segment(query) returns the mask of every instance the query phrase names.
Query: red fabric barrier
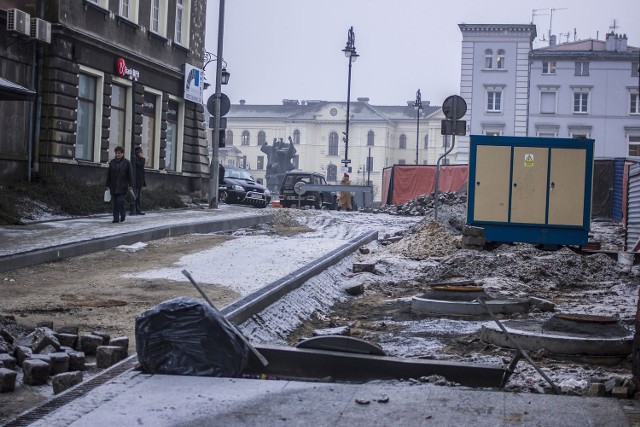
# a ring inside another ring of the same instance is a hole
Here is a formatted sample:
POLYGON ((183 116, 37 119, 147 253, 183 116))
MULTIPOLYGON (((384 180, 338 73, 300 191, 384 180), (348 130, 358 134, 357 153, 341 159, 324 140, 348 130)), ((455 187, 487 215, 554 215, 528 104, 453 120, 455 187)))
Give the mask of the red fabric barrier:
MULTIPOLYGON (((396 205, 404 203, 421 195, 430 194, 435 190, 436 169, 435 165, 412 166, 404 165, 397 165, 390 168, 392 177, 390 184, 386 184, 384 174, 383 175, 383 195, 382 202, 386 203, 385 193, 391 192, 391 204, 396 205)), ((446 165, 440 167, 439 188, 440 192, 452 191, 456 192, 460 190, 467 180, 468 174, 468 165, 446 165)))

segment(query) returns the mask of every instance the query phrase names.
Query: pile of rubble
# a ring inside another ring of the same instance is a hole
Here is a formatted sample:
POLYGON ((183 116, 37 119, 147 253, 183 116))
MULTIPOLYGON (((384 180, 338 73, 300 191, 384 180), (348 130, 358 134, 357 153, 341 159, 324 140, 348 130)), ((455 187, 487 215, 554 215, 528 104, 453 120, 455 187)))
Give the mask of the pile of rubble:
MULTIPOLYGON (((435 192, 428 195, 421 195, 400 205, 389 205, 383 206, 377 211, 393 215, 420 216, 431 215, 435 206, 435 192)), ((439 192, 438 195, 439 205, 447 205, 449 206, 461 204, 465 204, 467 200, 467 195, 461 193, 446 191, 448 192, 439 192)))
POLYGON ((46 385, 50 380, 55 395, 83 381, 83 372, 87 370, 87 357, 95 357, 96 368, 103 369, 111 366, 128 357, 129 339, 125 336, 112 339, 107 332, 101 331, 80 334, 78 328, 74 326, 59 327, 54 332, 52 322, 44 322, 29 333, 16 324, 14 316, 1 316, 0 321, 0 393, 12 392, 16 390, 16 383, 21 376, 23 385, 34 386, 46 385))
POLYGON ((414 233, 408 235, 401 240, 394 244, 389 246, 390 251, 411 259, 421 260, 433 257, 441 257, 450 255, 458 251, 461 246, 459 238, 451 235, 444 226, 435 221, 430 221, 417 227, 414 233))

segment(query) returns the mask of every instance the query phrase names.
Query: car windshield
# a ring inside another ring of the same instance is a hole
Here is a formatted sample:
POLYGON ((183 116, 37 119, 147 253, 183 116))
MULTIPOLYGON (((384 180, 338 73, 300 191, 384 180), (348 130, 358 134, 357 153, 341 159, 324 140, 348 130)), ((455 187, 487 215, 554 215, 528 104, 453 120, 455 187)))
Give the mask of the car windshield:
POLYGON ((254 179, 251 174, 247 171, 242 169, 232 169, 229 168, 225 169, 225 178, 241 179, 254 181, 254 179))

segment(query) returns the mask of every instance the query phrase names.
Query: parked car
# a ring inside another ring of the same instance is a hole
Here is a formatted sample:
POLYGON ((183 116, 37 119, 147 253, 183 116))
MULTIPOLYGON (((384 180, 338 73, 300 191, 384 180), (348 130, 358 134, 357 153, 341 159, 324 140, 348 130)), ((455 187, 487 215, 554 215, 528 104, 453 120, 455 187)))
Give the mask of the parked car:
POLYGON ((221 172, 224 170, 224 173, 220 173, 221 177, 219 185, 219 201, 229 204, 243 204, 255 206, 259 208, 264 208, 271 203, 271 193, 266 187, 256 182, 254 178, 247 170, 240 168, 228 166, 220 166, 221 172))
POLYGON ((322 174, 313 172, 295 171, 290 171, 285 174, 279 193, 281 207, 288 208, 294 206, 312 206, 318 209, 326 208, 327 209, 335 209, 336 193, 331 191, 309 191, 299 194, 300 183, 316 185, 327 185, 325 178, 322 174), (298 191, 296 191, 296 184, 298 184, 298 191))

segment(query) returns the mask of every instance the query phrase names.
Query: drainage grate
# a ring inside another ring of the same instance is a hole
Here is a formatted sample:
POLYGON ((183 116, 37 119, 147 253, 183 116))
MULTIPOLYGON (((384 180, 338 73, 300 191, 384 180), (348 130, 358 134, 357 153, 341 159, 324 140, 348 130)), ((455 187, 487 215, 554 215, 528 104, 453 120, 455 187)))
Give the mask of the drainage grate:
POLYGON ((137 362, 137 355, 134 354, 116 365, 104 371, 90 379, 52 399, 21 414, 4 425, 6 427, 13 427, 26 426, 40 419, 76 399, 85 395, 92 390, 119 375, 134 368, 137 362))

